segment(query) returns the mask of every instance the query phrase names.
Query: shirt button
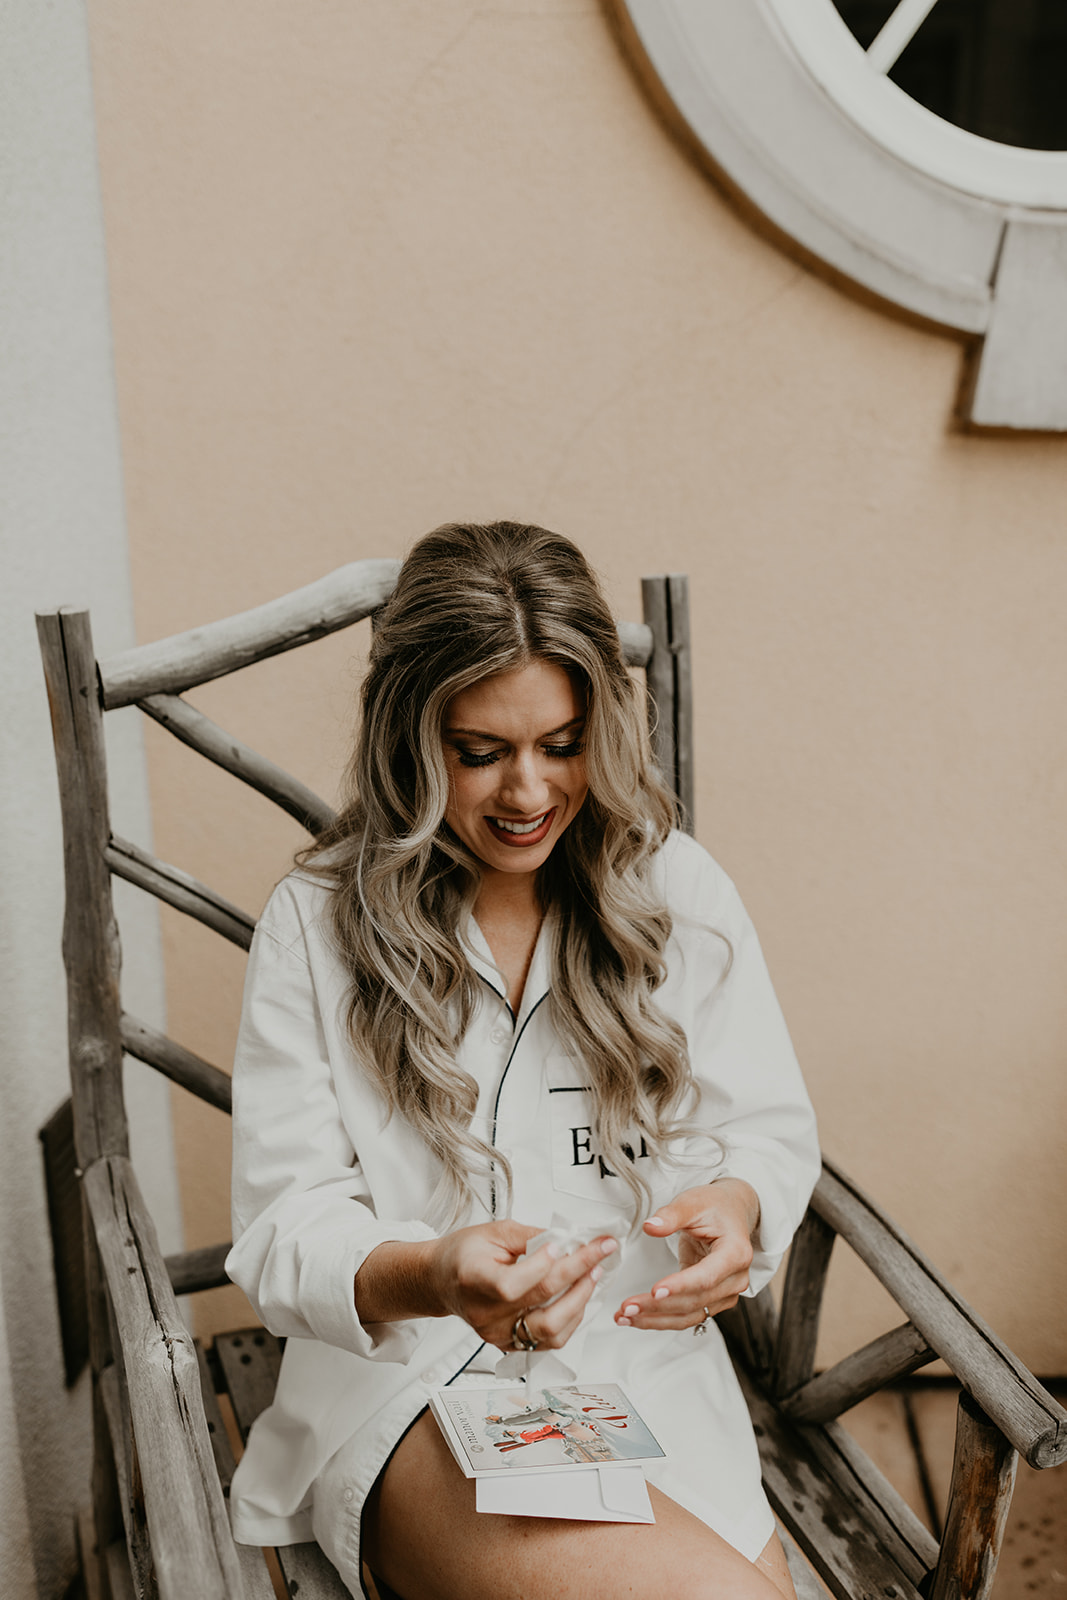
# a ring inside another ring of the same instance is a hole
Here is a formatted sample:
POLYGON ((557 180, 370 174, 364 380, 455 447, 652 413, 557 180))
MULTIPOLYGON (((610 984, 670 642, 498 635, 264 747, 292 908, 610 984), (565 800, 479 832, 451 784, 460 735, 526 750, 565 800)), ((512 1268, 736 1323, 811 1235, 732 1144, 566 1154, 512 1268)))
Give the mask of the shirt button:
POLYGON ((508 1036, 507 1032, 502 1028, 495 1028, 490 1035, 490 1042, 498 1046, 506 1043, 508 1036))
POLYGON ((343 1498, 345 1502, 351 1502, 354 1498, 354 1491, 350 1486, 343 1491, 343 1498))
POLYGON ((430 1368, 423 1372, 422 1377, 422 1381, 427 1384, 431 1385, 436 1383, 438 1376, 436 1369, 430 1368))

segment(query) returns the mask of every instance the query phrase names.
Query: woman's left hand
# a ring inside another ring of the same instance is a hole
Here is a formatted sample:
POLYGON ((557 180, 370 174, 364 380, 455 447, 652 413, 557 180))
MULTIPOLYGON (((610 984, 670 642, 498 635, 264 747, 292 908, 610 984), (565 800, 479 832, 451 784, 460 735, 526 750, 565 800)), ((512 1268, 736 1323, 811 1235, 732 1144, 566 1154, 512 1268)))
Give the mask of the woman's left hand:
POLYGON ((745 1180, 725 1178, 686 1190, 644 1223, 644 1231, 651 1237, 679 1236, 679 1270, 653 1284, 648 1293, 627 1298, 614 1316, 617 1326, 665 1330, 692 1327, 736 1304, 739 1296, 748 1286, 754 1236, 760 1221, 759 1197, 745 1180))

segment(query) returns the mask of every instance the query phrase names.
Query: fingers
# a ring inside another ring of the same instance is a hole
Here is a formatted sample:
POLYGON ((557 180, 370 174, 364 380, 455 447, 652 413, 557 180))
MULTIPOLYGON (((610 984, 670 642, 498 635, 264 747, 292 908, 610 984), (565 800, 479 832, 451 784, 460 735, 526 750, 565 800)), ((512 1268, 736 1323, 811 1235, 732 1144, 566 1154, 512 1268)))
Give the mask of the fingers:
POLYGON ((542 1305, 525 1313, 525 1326, 538 1349, 562 1348, 579 1326, 600 1275, 600 1267, 595 1266, 549 1305, 542 1305))
POLYGON ((703 1320, 733 1306, 749 1284, 749 1269, 752 1257, 751 1248, 729 1247, 722 1241, 696 1264, 662 1279, 647 1293, 628 1297, 615 1314, 616 1325, 651 1330, 666 1330, 693 1327, 703 1320))
POLYGON ((556 1299, 589 1274, 596 1273, 593 1283, 600 1278, 602 1261, 618 1248, 617 1240, 609 1236, 604 1236, 563 1257, 559 1256, 556 1247, 550 1242, 530 1257, 524 1257, 502 1271, 502 1286, 508 1301, 519 1307, 542 1306, 556 1299))

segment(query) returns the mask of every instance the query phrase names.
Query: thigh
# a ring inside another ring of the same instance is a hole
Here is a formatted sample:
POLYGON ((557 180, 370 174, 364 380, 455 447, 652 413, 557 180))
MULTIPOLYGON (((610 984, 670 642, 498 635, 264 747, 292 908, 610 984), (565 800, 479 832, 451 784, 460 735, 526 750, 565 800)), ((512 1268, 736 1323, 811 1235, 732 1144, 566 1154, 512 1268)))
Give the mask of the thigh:
POLYGON ((405 1600, 583 1600, 658 1600, 666 1591, 675 1600, 781 1600, 781 1592, 768 1570, 760 1571, 698 1519, 650 1486, 656 1523, 650 1526, 501 1516, 476 1512, 474 1483, 462 1475, 430 1414, 426 1414, 409 1430, 365 1506, 363 1516, 363 1554, 370 1567, 405 1600))

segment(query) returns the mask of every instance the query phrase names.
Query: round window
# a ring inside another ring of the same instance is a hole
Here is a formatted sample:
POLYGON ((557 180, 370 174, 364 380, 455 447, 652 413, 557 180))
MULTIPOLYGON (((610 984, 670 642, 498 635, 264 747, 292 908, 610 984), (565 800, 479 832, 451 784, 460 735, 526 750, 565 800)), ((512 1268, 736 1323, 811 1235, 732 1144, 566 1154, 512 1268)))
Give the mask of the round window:
POLYGON ((1060 0, 919 0, 917 5, 889 0, 833 0, 839 13, 871 62, 914 100, 951 124, 992 141, 1032 149, 1067 151, 1067 9, 1060 0))
POLYGON ((979 426, 1067 430, 1067 94, 1067 4, 1060 0, 677 0, 613 0, 622 36, 661 107, 665 101, 716 170, 747 197, 786 241, 905 310, 982 341, 959 407, 965 421, 979 426))

